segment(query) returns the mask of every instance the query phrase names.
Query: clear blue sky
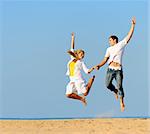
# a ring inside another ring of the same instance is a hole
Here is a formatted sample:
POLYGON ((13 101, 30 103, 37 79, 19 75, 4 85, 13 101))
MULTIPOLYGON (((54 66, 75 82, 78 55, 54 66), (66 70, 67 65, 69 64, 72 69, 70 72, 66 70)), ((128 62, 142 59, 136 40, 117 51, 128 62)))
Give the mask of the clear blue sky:
POLYGON ((0 1, 0 84, 0 118, 50 118, 81 117, 118 117, 149 116, 148 109, 149 106, 148 71, 148 0, 139 0, 133 1, 127 0, 123 1, 115 0, 98 1, 75 0, 71 2, 67 1, 42 0, 15 1, 5 0, 7 1, 0 1), (136 17, 137 21, 135 32, 125 51, 123 61, 124 79, 123 83, 125 94, 125 99, 126 109, 124 113, 120 112, 119 101, 116 101, 112 93, 105 88, 105 76, 107 65, 104 66, 101 70, 92 72, 89 76, 84 75, 87 81, 94 73, 96 75, 96 79, 89 95, 87 98, 88 104, 86 108, 78 101, 69 99, 65 97, 65 89, 69 79, 65 74, 66 72, 66 65, 69 59, 69 57, 66 52, 70 48, 71 32, 74 31, 76 36, 75 41, 75 48, 81 48, 85 50, 86 54, 84 60, 87 66, 90 67, 99 63, 103 59, 107 47, 109 47, 108 38, 112 33, 118 36, 120 40, 126 36, 130 28, 132 15, 136 17))

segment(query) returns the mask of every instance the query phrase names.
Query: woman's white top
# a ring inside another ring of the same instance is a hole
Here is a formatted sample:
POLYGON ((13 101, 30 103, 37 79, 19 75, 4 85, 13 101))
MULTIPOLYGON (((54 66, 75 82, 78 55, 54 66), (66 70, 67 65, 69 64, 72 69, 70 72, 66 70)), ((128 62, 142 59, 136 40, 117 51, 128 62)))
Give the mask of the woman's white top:
MULTIPOLYGON (((74 67, 74 76, 71 76, 70 75, 70 72, 69 65, 74 59, 74 58, 72 55, 71 58, 67 65, 67 71, 66 75, 67 75, 71 77, 70 78, 70 80, 83 80, 81 72, 82 69, 87 75, 89 70, 86 66, 85 63, 81 60, 77 60, 74 67)), ((72 52, 75 52, 73 51, 75 50, 71 49, 72 52)))

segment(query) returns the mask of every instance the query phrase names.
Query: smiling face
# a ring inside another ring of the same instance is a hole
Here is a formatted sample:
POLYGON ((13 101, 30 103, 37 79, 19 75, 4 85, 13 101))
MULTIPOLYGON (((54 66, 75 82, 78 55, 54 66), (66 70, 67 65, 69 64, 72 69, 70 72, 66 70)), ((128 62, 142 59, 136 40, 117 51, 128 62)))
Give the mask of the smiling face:
POLYGON ((110 46, 113 46, 118 43, 118 37, 114 35, 111 35, 109 38, 109 42, 110 46))
POLYGON ((79 60, 83 59, 85 54, 83 50, 76 50, 76 53, 79 60))
POLYGON ((112 38, 109 38, 109 42, 110 46, 114 46, 116 43, 116 39, 113 40, 112 38))
POLYGON ((81 59, 85 58, 84 57, 84 52, 82 51, 81 50, 78 54, 78 58, 81 59))

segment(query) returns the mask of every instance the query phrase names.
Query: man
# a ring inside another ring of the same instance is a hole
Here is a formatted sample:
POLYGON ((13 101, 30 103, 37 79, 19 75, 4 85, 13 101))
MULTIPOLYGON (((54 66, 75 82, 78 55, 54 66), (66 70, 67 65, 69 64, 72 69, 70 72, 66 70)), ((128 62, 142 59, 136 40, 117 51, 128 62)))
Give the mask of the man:
POLYGON ((124 93, 122 85, 123 79, 122 61, 122 60, 124 49, 126 45, 130 40, 133 34, 136 22, 136 20, 133 16, 131 23, 131 27, 129 32, 125 38, 122 41, 118 42, 118 37, 114 35, 113 35, 109 37, 109 41, 110 47, 107 48, 105 56, 103 60, 95 67, 98 71, 100 67, 102 67, 107 61, 109 66, 108 67, 106 77, 106 87, 113 92, 117 100, 118 98, 118 93, 120 96, 120 107, 122 112, 123 112, 125 108, 124 99, 124 93), (112 82, 115 77, 115 79, 117 84, 116 87, 112 84, 112 82))

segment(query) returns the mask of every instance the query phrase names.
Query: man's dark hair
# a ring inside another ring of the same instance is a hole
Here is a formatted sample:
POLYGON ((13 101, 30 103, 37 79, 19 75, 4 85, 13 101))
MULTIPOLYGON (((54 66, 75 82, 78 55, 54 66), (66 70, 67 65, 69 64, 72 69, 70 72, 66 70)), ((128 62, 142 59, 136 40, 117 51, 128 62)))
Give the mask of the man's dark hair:
POLYGON ((114 35, 112 35, 108 38, 112 38, 113 40, 116 39, 116 43, 118 43, 118 37, 114 35))

